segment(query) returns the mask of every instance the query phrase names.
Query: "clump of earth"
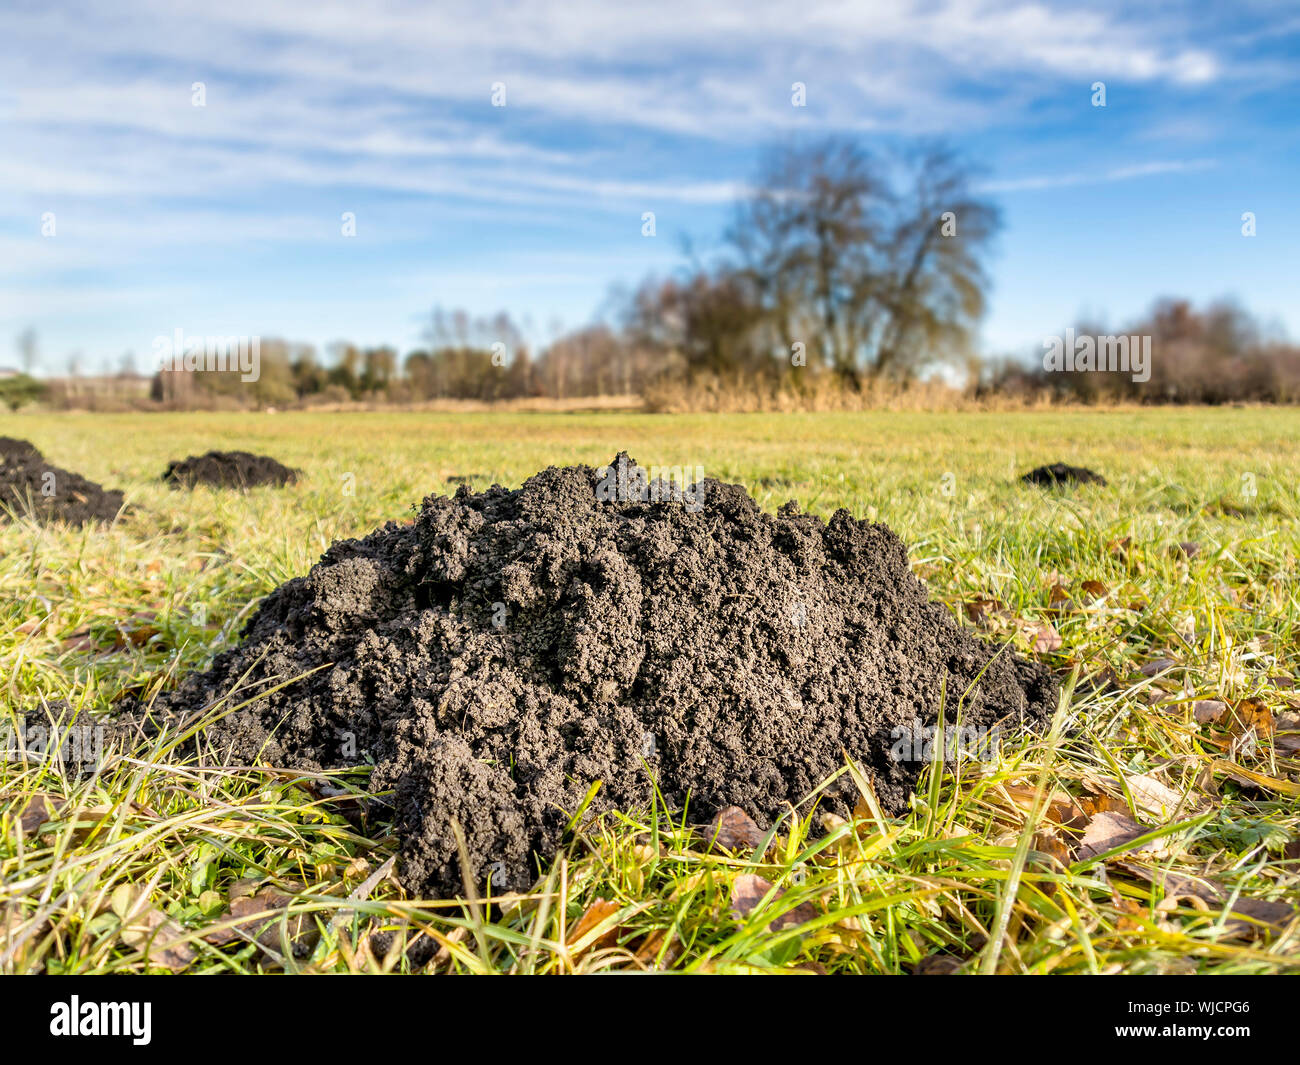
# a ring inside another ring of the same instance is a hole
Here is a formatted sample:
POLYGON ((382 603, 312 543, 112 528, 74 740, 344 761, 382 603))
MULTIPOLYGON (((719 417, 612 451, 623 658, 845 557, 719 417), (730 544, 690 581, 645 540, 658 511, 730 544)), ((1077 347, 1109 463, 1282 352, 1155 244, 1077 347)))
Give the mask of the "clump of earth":
POLYGON ((42 524, 60 522, 75 526, 98 522, 111 523, 123 509, 123 492, 106 489, 78 474, 49 464, 38 449, 27 441, 0 436, 0 520, 10 520, 11 516, 27 516, 42 524))
POLYGON ((296 482, 299 473, 268 456, 253 454, 246 451, 213 451, 171 462, 161 479, 173 488, 193 488, 200 484, 223 488, 246 488, 267 485, 279 487, 296 482))
MULTIPOLYGON (((525 889, 561 843, 568 819, 599 780, 591 810, 649 806, 655 781, 665 800, 701 823, 726 806, 740 806, 765 828, 843 766, 845 751, 869 771, 884 809, 903 811, 929 752, 917 741, 940 710, 970 730, 1041 726, 1056 706, 1056 685, 1046 668, 963 630, 910 572, 905 547, 889 529, 838 511, 828 523, 788 503, 775 515, 762 512, 742 486, 706 479, 689 486, 649 479, 625 454, 611 468, 547 468, 519 487, 427 497, 411 524, 389 523, 364 538, 334 543, 308 574, 282 584, 262 602, 237 645, 159 700, 152 712, 168 718, 250 701, 206 730, 213 751, 236 762, 313 769, 373 764, 372 784, 392 789, 403 882, 412 893, 442 896, 464 893, 453 823, 460 825, 477 888, 525 889)), ((822 793, 821 808, 847 816, 857 793, 848 785, 822 793)))
POLYGON ((1108 483, 1104 477, 1088 468, 1072 466, 1059 462, 1035 468, 1021 477, 1022 482, 1043 487, 1050 487, 1094 483, 1104 486, 1108 483))

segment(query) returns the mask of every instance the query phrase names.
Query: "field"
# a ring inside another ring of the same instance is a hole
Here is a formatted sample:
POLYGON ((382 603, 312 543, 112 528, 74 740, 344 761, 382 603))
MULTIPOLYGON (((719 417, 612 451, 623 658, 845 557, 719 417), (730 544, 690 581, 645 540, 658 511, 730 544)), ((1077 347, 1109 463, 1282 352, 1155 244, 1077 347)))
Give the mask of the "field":
POLYGON ((0 707, 13 728, 24 711, 55 700, 105 711, 125 693, 148 695, 232 643, 261 595, 309 568, 332 541, 406 518, 420 497, 468 484, 515 486, 544 465, 605 464, 623 449, 644 465, 702 466, 708 476, 745 483, 766 510, 790 498, 827 519, 839 507, 889 524, 909 546, 913 568, 964 621, 1049 662, 1067 693, 1049 735, 1006 740, 994 762, 933 762, 906 818, 885 819, 865 797, 853 821, 826 824, 811 803, 798 807, 753 854, 709 852, 688 830, 689 813, 650 807, 596 819, 575 815, 571 842, 529 893, 492 904, 407 898, 387 874, 395 843, 381 818, 362 819, 366 778, 355 772, 327 781, 256 767, 176 765, 158 745, 109 759, 87 780, 61 776, 57 763, 0 762, 0 911, 5 927, 0 972, 405 970, 402 935, 433 940, 431 971, 557 972, 653 968, 722 971, 780 968, 820 972, 1275 972, 1300 969, 1300 924, 1288 907, 1300 888, 1300 602, 1294 577, 1300 546, 1300 413, 1283 409, 1181 409, 988 414, 646 415, 623 413, 24 415, 0 420, 0 434, 30 439, 54 463, 126 492, 136 511, 112 528, 72 529, 0 524, 0 707), (173 492, 157 482, 168 461, 215 447, 266 452, 306 474, 289 490, 173 492), (1056 459, 1104 472, 1111 485, 1049 492, 1015 483, 1018 473, 1056 459), (231 917, 263 909, 270 923, 251 934, 231 917), (399 933, 370 940, 366 927, 399 933))

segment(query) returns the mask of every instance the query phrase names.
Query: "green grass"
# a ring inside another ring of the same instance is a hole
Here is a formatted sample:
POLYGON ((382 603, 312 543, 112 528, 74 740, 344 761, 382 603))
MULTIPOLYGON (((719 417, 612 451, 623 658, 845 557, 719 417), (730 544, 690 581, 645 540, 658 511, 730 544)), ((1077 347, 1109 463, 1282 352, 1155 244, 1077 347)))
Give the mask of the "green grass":
POLYGON ((1272 972, 1300 969, 1300 924, 1280 918, 1267 927, 1228 919, 1223 904, 1294 901, 1300 888, 1300 766, 1293 741, 1300 660, 1300 606, 1294 577, 1300 540, 1300 411, 1198 409, 1024 413, 747 415, 371 414, 13 416, 0 423, 0 434, 29 438, 53 462, 125 491, 136 511, 112 528, 72 529, 0 524, 0 723, 55 700, 101 712, 127 693, 148 695, 232 643, 260 596, 309 568, 329 543, 410 516, 410 505, 456 478, 513 486, 545 464, 605 463, 623 448, 644 465, 702 465, 709 476, 745 482, 767 510, 790 498, 826 518, 839 507, 886 522, 908 543, 915 569, 956 613, 978 598, 1000 603, 979 624, 1027 651, 1033 624, 1054 624, 1061 646, 1035 651, 1060 673, 1068 692, 1052 734, 1008 740, 995 763, 947 763, 926 774, 908 815, 888 820, 872 809, 869 785, 852 821, 826 823, 813 798, 795 807, 755 854, 709 853, 683 812, 654 806, 593 819, 577 814, 570 842, 527 894, 487 904, 407 898, 388 873, 396 842, 382 819, 355 817, 366 796, 364 773, 309 778, 258 767, 176 764, 159 745, 109 757, 91 779, 64 777, 55 761, 0 761, 0 970, 22 972, 406 970, 408 962, 363 933, 381 929, 433 941, 432 971, 559 972, 647 968, 905 973, 933 954, 961 972, 1272 972), (284 491, 172 493, 156 481, 168 460, 216 447, 263 451, 306 471, 303 483, 284 491), (1152 850, 1080 860, 1078 826, 1105 809, 1152 830, 1152 850), (1056 459, 1104 471, 1111 487, 1053 494, 1013 484, 1015 474, 1056 459), (738 876, 757 874, 786 892, 739 919, 731 906, 738 876), (228 906, 266 899, 272 924, 218 936, 228 906), (1218 901, 1166 894, 1171 871, 1215 882, 1218 901), (1171 810, 1144 800, 1138 786, 1150 776, 1179 795, 1171 810), (1217 724, 1197 725, 1195 700, 1224 700, 1229 710, 1217 724), (23 830, 19 816, 38 800, 52 816, 23 830), (1082 582, 1100 581, 1108 594, 1093 603, 1082 582), (1174 665, 1149 677, 1140 667, 1164 657, 1174 665))

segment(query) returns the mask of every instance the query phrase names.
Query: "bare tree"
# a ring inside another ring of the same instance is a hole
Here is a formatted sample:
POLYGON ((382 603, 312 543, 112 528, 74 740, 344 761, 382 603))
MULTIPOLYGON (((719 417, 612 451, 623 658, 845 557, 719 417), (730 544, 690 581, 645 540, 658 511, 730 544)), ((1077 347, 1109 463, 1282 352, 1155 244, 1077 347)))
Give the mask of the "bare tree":
POLYGON ((849 141, 829 140, 804 150, 786 147, 766 160, 756 193, 741 204, 727 238, 740 259, 739 274, 748 281, 783 348, 803 341, 811 359, 856 382, 862 373, 909 377, 929 361, 960 361, 969 352, 976 324, 983 312, 987 280, 982 261, 998 225, 998 210, 973 192, 970 168, 942 145, 924 145, 882 160, 849 141))

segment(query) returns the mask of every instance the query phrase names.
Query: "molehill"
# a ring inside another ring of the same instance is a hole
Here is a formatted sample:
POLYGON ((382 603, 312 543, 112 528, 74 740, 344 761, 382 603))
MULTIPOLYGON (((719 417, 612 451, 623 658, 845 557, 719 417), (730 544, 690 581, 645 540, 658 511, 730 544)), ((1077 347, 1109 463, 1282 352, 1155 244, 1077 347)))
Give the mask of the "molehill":
MULTIPOLYGON (((765 826, 843 765, 845 750, 871 771, 879 800, 892 813, 905 808, 927 752, 905 745, 913 724, 934 722, 946 684, 946 720, 1007 730, 1044 723, 1056 704, 1056 685, 1045 668, 963 631, 910 572, 904 545, 888 528, 837 512, 828 524, 788 503, 776 515, 764 514, 741 486, 706 479, 686 491, 642 480, 643 471, 621 454, 611 469, 547 468, 516 489, 428 497, 410 524, 388 524, 364 538, 334 543, 306 576, 290 580, 265 598, 237 645, 161 699, 162 714, 190 714, 238 689, 224 707, 255 699, 208 729, 213 749, 234 759, 311 769, 374 763, 373 783, 392 790, 404 885, 420 895, 463 893, 452 821, 460 823, 478 887, 524 888, 561 842, 567 819, 600 780, 592 810, 649 804, 654 776, 666 800, 702 822, 723 806, 739 805, 765 826)), ((847 815, 856 797, 848 785, 822 796, 823 808, 847 815)))
POLYGON ((49 464, 29 441, 0 436, 0 520, 9 520, 12 514, 29 516, 40 523, 63 522, 77 527, 92 522, 112 522, 123 507, 123 495, 120 491, 108 490, 78 474, 49 464))
POLYGON ((1043 487, 1054 487, 1068 485, 1094 483, 1104 486, 1108 483, 1104 477, 1088 468, 1072 466, 1058 462, 1035 468, 1021 477, 1022 482, 1043 487))
POLYGON ((245 488, 266 485, 279 487, 296 482, 299 472, 285 466, 273 458, 244 451, 213 451, 171 462, 161 479, 172 488, 192 488, 200 484, 223 488, 245 488))

